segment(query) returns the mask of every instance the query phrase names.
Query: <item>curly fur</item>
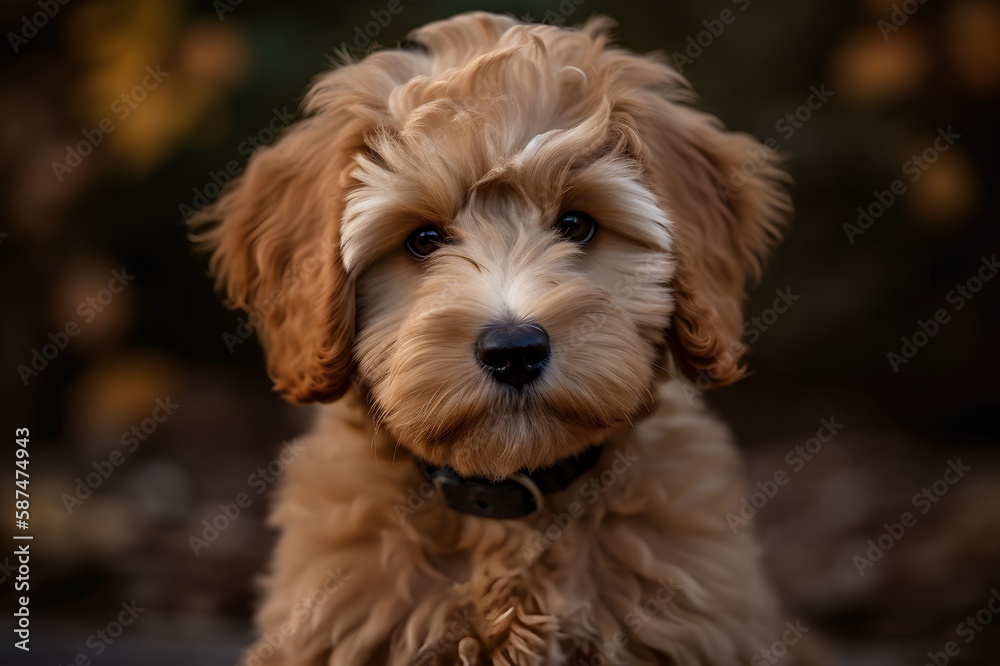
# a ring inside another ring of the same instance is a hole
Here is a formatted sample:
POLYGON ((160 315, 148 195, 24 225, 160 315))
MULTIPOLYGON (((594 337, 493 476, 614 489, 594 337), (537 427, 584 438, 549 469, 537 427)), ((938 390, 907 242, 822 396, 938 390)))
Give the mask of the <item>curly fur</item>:
POLYGON ((304 105, 305 116, 273 146, 257 151, 245 175, 200 220, 199 240, 212 250, 211 266, 232 305, 256 312, 275 387, 294 403, 329 402, 284 480, 271 521, 282 531, 258 620, 263 638, 246 654, 246 664, 292 665, 437 664, 744 664, 780 636, 783 621, 761 572, 752 537, 732 534, 724 519, 740 496, 739 460, 725 430, 680 390, 679 373, 709 386, 730 383, 742 375, 742 299, 790 208, 781 170, 768 161, 721 197, 720 186, 761 145, 693 107, 693 96, 683 78, 657 58, 637 56, 609 45, 609 21, 595 18, 576 30, 526 24, 496 14, 470 13, 416 31, 421 50, 386 49, 318 78, 304 105), (498 479, 578 453, 597 442, 605 445, 598 465, 530 518, 500 521, 454 513, 424 487, 411 457, 453 466, 459 473, 498 479), (490 379, 471 353, 483 325, 507 319, 537 320, 552 338, 552 356, 542 378, 517 392, 490 379), (584 210, 599 221, 598 236, 584 248, 560 240, 552 228, 561 211, 584 210), (451 240, 423 262, 403 248, 411 230, 430 223, 439 225, 451 240), (333 576, 343 578, 319 603, 305 604, 333 576))

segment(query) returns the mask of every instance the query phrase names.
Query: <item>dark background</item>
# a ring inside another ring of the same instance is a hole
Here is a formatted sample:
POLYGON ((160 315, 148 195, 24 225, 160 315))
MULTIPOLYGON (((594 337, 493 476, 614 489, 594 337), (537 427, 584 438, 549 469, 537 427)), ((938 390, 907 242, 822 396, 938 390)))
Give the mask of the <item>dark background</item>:
MULTIPOLYGON (((37 2, 7 2, 0 9, 4 37, 0 89, 0 291, 3 295, 0 389, 7 442, 0 466, 4 516, 13 514, 14 427, 30 427, 32 653, 14 653, 7 628, 0 654, 16 654, 14 663, 65 664, 81 653, 99 664, 231 664, 248 638, 253 586, 274 536, 261 522, 268 497, 247 484, 250 475, 276 458, 279 444, 304 429, 310 410, 288 407, 270 392, 256 341, 225 342, 239 333, 238 315, 219 306, 202 258, 191 253, 182 214, 212 198, 226 168, 245 164, 248 136, 266 144, 274 110, 295 112, 309 82, 389 4, 380 0, 352 3, 231 3, 105 0, 64 5, 15 51, 10 33, 26 35, 24 17, 42 24, 37 2), (254 503, 195 556, 190 544, 224 503, 249 490, 254 503), (143 613, 99 654, 89 638, 134 598, 143 613), (32 359, 73 322, 80 327, 35 375, 24 374, 32 359), (99 468, 113 471, 70 514, 66 499, 99 468), (129 108, 121 100, 157 65, 168 74, 129 108), (69 173, 54 170, 88 134, 102 139, 69 173), (154 430, 130 452, 121 435, 144 423, 154 430), (116 295, 101 292, 122 268, 135 278, 116 295), (157 398, 180 405, 161 423, 152 422, 157 398), (89 298, 110 298, 89 321, 77 308, 89 298), (114 131, 93 133, 107 117, 114 131)), ((683 52, 702 39, 683 69, 709 109, 734 128, 775 140, 788 155, 798 216, 745 311, 763 322, 751 331, 753 376, 706 397, 735 430, 748 459, 751 487, 784 469, 790 478, 751 520, 763 539, 774 578, 788 601, 789 617, 828 635, 847 664, 921 664, 954 640, 961 652, 948 663, 995 664, 1000 656, 1000 618, 985 610, 969 644, 957 625, 984 608, 1000 584, 1000 463, 997 452, 999 279, 967 285, 981 288, 958 309, 954 296, 1000 248, 1000 4, 981 0, 898 2, 883 0, 652 2, 480 2, 476 7, 572 25, 597 12, 617 19, 619 43, 637 51, 683 52), (861 576, 856 561, 907 510, 917 521, 861 576), (824 417, 844 426, 797 472, 784 455, 814 437, 824 417), (922 513, 912 498, 958 460, 971 469, 922 513), (845 231, 899 179, 905 188, 861 236, 845 231), (947 128, 961 136, 917 173, 911 163, 947 128), (920 347, 894 371, 887 354, 902 352, 905 337, 920 347), (783 314, 768 313, 780 289, 798 298, 783 314), (814 86, 834 93, 818 109, 803 110, 814 86), (915 335, 941 308, 948 317, 930 336, 915 335), (783 117, 798 110, 802 121, 790 136, 783 117), (713 23, 727 9, 730 24, 713 23)), ((474 7, 459 2, 400 0, 402 11, 377 30, 376 42, 393 46, 416 26, 474 7)), ((9 547, 0 550, 0 585, 8 628, 14 607, 9 547)))

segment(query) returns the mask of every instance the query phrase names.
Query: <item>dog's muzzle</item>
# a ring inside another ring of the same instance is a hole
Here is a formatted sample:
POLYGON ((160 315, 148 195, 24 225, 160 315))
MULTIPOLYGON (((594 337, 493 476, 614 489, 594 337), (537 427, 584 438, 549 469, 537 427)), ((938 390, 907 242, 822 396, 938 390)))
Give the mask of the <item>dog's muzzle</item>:
POLYGON ((549 467, 533 471, 521 471, 502 481, 494 482, 481 478, 459 476, 450 466, 436 466, 418 459, 418 464, 423 474, 441 493, 450 509, 458 512, 496 519, 510 519, 528 516, 542 509, 545 496, 566 489, 585 472, 595 465, 603 449, 599 445, 590 448, 577 456, 561 460, 549 467))

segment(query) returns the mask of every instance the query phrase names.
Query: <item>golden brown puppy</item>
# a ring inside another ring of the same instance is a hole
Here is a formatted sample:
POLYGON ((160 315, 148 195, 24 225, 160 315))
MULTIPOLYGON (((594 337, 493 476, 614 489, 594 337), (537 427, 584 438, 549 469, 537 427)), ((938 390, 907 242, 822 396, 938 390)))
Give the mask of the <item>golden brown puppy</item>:
POLYGON ((199 239, 212 250, 211 266, 232 304, 259 315, 269 371, 278 390, 295 403, 326 402, 302 454, 286 473, 271 522, 281 531, 258 620, 262 638, 245 656, 246 664, 343 666, 430 664, 747 664, 777 644, 794 642, 758 565, 758 548, 745 531, 734 535, 725 518, 741 497, 740 464, 727 432, 676 379, 684 375, 703 386, 729 383, 742 375, 741 313, 745 282, 755 277, 790 208, 781 173, 754 138, 725 131, 717 119, 692 107, 693 96, 682 76, 661 61, 609 46, 607 20, 593 19, 577 30, 526 24, 504 16, 472 12, 415 31, 416 48, 384 50, 320 76, 304 104, 304 119, 252 159, 246 173, 200 220, 199 239), (734 181, 733 174, 747 162, 756 169, 734 181))

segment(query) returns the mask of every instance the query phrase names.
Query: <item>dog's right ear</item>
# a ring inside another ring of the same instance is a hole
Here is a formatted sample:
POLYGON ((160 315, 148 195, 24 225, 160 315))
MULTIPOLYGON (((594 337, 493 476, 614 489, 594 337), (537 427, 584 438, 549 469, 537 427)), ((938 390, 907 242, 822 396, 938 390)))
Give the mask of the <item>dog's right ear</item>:
POLYGON ((295 403, 328 402, 340 397, 350 384, 355 320, 353 281, 344 270, 340 248, 340 222, 344 206, 345 172, 356 152, 364 147, 362 120, 335 113, 314 115, 299 122, 272 146, 259 149, 251 159, 244 175, 228 187, 218 201, 192 219, 194 241, 211 252, 210 268, 230 307, 244 309, 258 333, 267 355, 267 368, 276 388, 287 399, 295 403))

